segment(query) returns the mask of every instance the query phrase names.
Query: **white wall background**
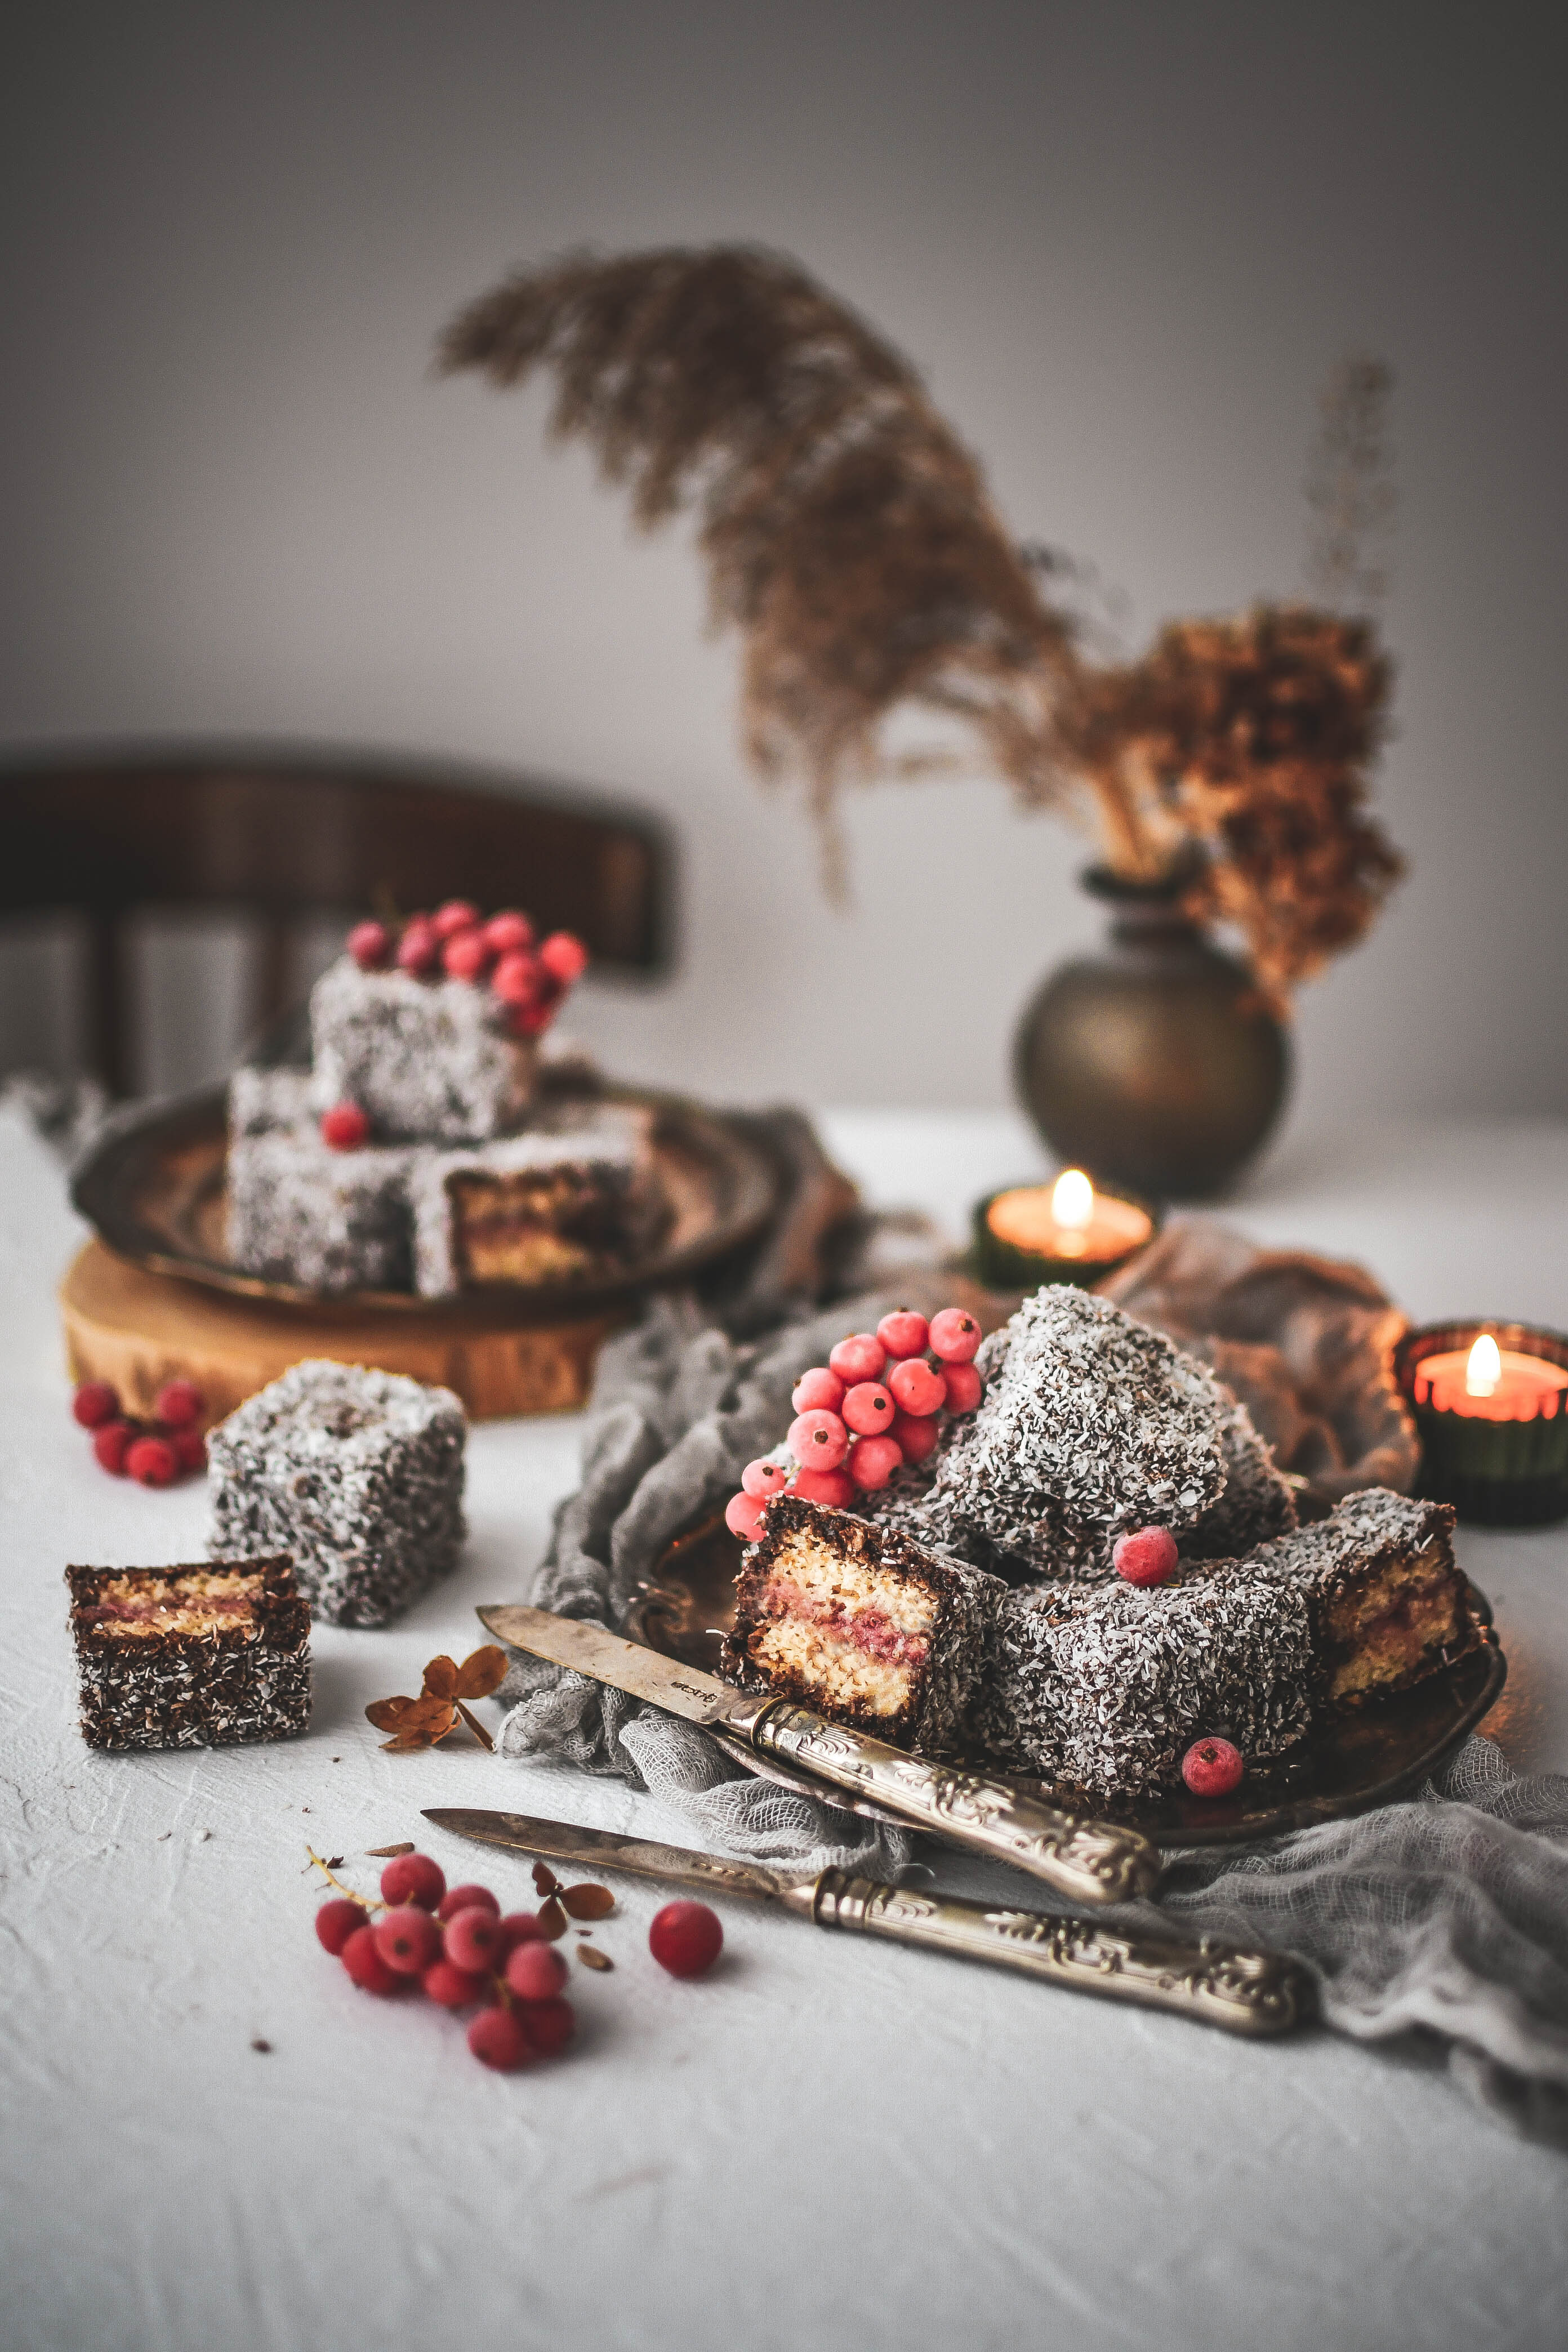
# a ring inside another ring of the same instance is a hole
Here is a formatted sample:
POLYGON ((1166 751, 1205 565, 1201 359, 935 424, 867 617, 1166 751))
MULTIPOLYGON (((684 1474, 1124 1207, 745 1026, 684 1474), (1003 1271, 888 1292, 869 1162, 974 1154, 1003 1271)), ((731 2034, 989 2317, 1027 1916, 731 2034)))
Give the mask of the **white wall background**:
POLYGON ((258 0, 81 7, 53 2, 13 33, 2 89, 5 367, 0 374, 0 744, 272 735, 553 772, 665 809, 683 842, 681 969, 663 992, 591 991, 580 1023, 625 1071, 729 1097, 1000 1104, 1011 1022, 1039 973, 1096 926, 1072 883, 1081 845, 981 778, 865 793, 849 814, 858 903, 847 918, 824 907, 799 807, 754 785, 736 752, 734 646, 703 636, 701 579, 683 533, 638 541, 583 454, 543 446, 544 388, 505 398, 429 373, 431 339, 454 309, 505 268, 565 247, 755 237, 793 251, 919 359, 1016 530, 1088 555, 1130 598, 1130 644, 1168 616, 1299 590, 1307 523, 1300 485, 1320 384, 1347 348, 1373 348, 1394 362, 1402 522, 1388 627, 1400 665, 1399 731, 1379 793, 1414 874, 1371 943, 1302 997, 1298 1121, 1393 1112, 1565 1111, 1564 480, 1561 16, 1548 7, 966 5, 448 0, 258 0))

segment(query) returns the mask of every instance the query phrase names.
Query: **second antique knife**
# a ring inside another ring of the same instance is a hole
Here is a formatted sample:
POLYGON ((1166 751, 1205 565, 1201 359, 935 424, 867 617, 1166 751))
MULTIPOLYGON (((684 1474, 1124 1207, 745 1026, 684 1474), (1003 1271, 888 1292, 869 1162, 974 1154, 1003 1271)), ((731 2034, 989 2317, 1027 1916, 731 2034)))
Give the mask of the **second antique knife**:
POLYGON ((521 1853, 652 1878, 711 1895, 759 1898, 822 1927, 848 1930, 1008 1968, 1058 1986, 1171 2011, 1248 2037, 1270 2037, 1288 2032, 1314 2013, 1314 1987, 1306 1970, 1289 1955, 1236 1947, 1208 1936, 1196 1940, 1107 1929, 1090 1920, 1048 1917, 881 1884, 833 1868, 807 1879, 760 1865, 539 1818, 481 1809, 426 1809, 424 1817, 440 1829, 521 1853))
POLYGON ((742 1738, 760 1754, 782 1757, 821 1780, 863 1795, 913 1826, 1027 1872, 1078 1908, 1117 1903, 1150 1891, 1162 1867, 1157 1848, 1138 1832, 1061 1811, 1034 1800, 998 1777, 917 1757, 772 1696, 743 1693, 706 1673, 587 1623, 522 1605, 499 1604, 478 1609, 479 1619, 498 1640, 637 1696, 690 1721, 742 1738))

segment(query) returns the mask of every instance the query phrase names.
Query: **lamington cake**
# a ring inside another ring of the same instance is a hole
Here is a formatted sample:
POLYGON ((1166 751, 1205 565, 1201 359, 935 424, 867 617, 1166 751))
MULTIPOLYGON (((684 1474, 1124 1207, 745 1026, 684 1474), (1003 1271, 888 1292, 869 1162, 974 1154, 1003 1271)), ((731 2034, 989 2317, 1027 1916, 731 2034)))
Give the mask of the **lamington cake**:
POLYGON ((462 1506, 467 1419, 453 1392, 385 1372, 321 1360, 298 1363, 211 1431, 207 1438, 212 1504, 207 1549, 215 1559, 251 1559, 288 1551, 313 1615, 337 1624, 376 1627, 392 1622, 455 1566, 465 1533, 462 1506))
POLYGON ((738 1585, 737 1618, 725 1647, 724 1670, 745 1687, 763 1687, 892 1743, 937 1754, 960 1752, 967 1742, 969 1713, 983 1685, 994 1645, 996 1610, 1006 1589, 998 1580, 923 1548, 898 1530, 786 1494, 770 1502, 763 1538, 749 1551, 738 1585))
POLYGON ((310 1126, 231 1136, 226 1166, 227 1248, 235 1264, 261 1277, 329 1294, 358 1289, 408 1290, 411 1281, 410 1150, 366 1145, 348 1151, 332 1148, 310 1126))
POLYGON ((311 1105, 318 1112, 352 1101, 364 1112, 377 1139, 462 1143, 492 1139, 517 1126, 529 1108, 536 1084, 537 1049, 532 1037, 517 1034, 504 1003, 463 978, 418 977, 397 968, 366 970, 345 953, 316 982, 310 1000, 312 1054, 311 1105))
POLYGON ((110 1750, 194 1748, 282 1738, 305 1728, 310 1714, 310 1617, 287 1558, 265 1558, 153 1569, 71 1568, 67 1570, 72 1628, 80 1678, 82 1733, 91 1746, 110 1750))
POLYGON ((1266 1544, 1238 1565, 1258 1583, 1300 1594, 1310 1614, 1319 1696, 1326 1705, 1341 1706, 1408 1687, 1475 1643, 1477 1632, 1450 1541, 1455 1517, 1452 1507, 1374 1487, 1344 1497, 1328 1518, 1266 1544))
POLYGON ((587 1280, 620 1270, 649 1239, 662 1209, 650 1171, 647 1114, 605 1107, 575 1120, 465 1150, 418 1154, 411 1171, 415 1285, 422 1295, 440 1296, 492 1283, 538 1284, 587 1280))

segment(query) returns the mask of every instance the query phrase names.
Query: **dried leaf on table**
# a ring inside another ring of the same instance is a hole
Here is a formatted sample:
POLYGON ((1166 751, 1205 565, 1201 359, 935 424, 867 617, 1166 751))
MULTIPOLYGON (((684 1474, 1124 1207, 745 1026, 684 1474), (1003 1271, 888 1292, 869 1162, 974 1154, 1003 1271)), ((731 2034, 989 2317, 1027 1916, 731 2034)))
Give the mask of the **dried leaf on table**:
POLYGON ((509 1669, 506 1653, 497 1644, 486 1644, 470 1654, 458 1671, 453 1696, 470 1699, 487 1697, 498 1688, 509 1669))
POLYGON ((459 1672, 456 1663, 451 1657, 443 1654, 429 1661, 424 1669, 424 1691, 426 1695, 451 1698, 458 1688, 459 1672))
POLYGON ((560 1883, 547 1864, 537 1860, 532 1866, 531 1874, 536 1892, 542 1897, 559 1893, 560 1883))
POLYGON ((612 1959, 599 1948, 590 1944, 580 1944, 578 1948, 578 1958, 583 1965, 598 1971, 609 1971, 615 1967, 612 1959))
POLYGON ((412 1853, 416 1849, 411 1841, 386 1845, 380 1848, 365 1850, 370 1858, 393 1858, 412 1853))
POLYGON ((551 1941, 557 1940, 565 1934, 566 1917, 559 1900, 552 1895, 542 1906, 537 1916, 540 1933, 543 1939, 551 1941))
POLYGON ((598 1919, 607 1916, 614 1908, 616 1898, 608 1888, 595 1884, 586 1883, 561 1891, 560 1899, 568 1916, 574 1919, 598 1919))

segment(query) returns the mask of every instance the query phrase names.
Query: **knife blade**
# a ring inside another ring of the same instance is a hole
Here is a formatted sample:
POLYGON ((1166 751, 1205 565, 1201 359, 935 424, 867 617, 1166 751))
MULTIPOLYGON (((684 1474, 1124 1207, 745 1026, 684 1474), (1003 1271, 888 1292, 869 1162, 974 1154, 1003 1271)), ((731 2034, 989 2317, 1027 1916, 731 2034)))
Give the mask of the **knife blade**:
POLYGON ((916 1757, 770 1694, 742 1693, 712 1675, 592 1625, 519 1604, 493 1604, 476 1611, 487 1629, 503 1643, 618 1688, 695 1723, 737 1735, 760 1754, 779 1756, 819 1779, 873 1800, 913 1826, 1022 1869, 1078 1907, 1120 1903, 1149 1891, 1160 1873, 1159 1851, 1140 1832, 1048 1806, 996 1775, 916 1757))
POLYGON ((1307 2021, 1314 2011, 1314 1987, 1309 1973, 1289 1955, 1236 1947, 1209 1937, 1197 1940, 1107 1930, 1092 1921, 1051 1917, 895 1887, 831 1868, 810 1879, 765 1866, 527 1815, 470 1808, 435 1808, 423 1813, 437 1828, 518 1853, 636 1875, 713 1895, 762 1899, 824 1928, 858 1933, 1004 1967, 1068 1989, 1173 2011, 1253 2039, 1277 2036, 1307 2021))

